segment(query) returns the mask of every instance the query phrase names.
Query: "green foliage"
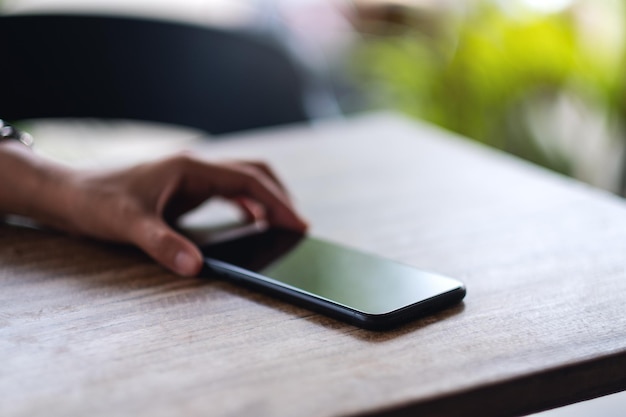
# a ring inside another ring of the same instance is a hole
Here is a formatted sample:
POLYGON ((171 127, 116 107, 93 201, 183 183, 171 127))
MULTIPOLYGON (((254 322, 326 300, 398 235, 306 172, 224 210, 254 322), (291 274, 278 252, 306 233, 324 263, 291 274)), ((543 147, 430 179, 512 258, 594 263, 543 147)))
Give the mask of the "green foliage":
POLYGON ((595 44, 582 33, 575 12, 556 14, 509 14, 491 2, 483 1, 460 20, 443 14, 427 32, 419 27, 408 27, 394 35, 369 39, 361 45, 356 56, 357 67, 361 77, 371 83, 376 80, 377 89, 372 91, 380 104, 391 105, 413 116, 430 121, 485 143, 511 152, 561 172, 569 173, 571 166, 565 155, 549 152, 540 144, 551 139, 539 136, 528 120, 528 111, 539 104, 555 100, 564 92, 578 97, 591 107, 599 107, 621 118, 624 114, 624 51, 595 44))

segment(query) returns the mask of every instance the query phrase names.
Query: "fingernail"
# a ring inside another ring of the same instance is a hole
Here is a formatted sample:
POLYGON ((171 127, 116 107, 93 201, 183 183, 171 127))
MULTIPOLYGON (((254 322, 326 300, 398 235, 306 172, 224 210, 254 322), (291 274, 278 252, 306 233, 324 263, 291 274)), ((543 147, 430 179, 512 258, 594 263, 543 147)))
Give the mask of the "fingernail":
POLYGON ((178 273, 184 276, 188 276, 195 275, 197 267, 197 263, 194 257, 188 253, 184 251, 179 251, 175 258, 175 268, 178 273))

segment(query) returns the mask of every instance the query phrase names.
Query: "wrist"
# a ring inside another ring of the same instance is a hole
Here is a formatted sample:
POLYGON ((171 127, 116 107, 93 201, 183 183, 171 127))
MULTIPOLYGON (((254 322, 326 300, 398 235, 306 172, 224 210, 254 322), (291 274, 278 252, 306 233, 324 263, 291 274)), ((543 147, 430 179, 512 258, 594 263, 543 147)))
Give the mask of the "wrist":
POLYGON ((31 218, 39 222, 55 227, 64 227, 68 220, 67 207, 71 207, 71 194, 70 189, 71 169, 43 158, 16 141, 6 141, 0 143, 0 176, 3 180, 3 186, 0 192, 0 212, 7 214, 14 214, 31 218))

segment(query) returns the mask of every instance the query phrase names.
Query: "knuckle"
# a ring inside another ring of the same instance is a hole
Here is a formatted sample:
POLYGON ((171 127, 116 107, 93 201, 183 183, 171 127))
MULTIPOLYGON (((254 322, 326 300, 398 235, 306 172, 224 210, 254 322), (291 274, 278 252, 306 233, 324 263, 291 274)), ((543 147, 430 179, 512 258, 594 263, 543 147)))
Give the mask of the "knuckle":
POLYGON ((267 169, 269 168, 269 166, 265 161, 259 160, 252 160, 254 161, 250 161, 250 164, 258 168, 267 169))
POLYGON ((162 228, 152 228, 148 231, 146 244, 150 251, 154 253, 162 253, 166 251, 171 247, 174 242, 171 234, 162 228))
POLYGON ((181 153, 176 155, 175 155, 170 158, 171 163, 176 166, 187 166, 195 162, 195 158, 189 153, 181 153))

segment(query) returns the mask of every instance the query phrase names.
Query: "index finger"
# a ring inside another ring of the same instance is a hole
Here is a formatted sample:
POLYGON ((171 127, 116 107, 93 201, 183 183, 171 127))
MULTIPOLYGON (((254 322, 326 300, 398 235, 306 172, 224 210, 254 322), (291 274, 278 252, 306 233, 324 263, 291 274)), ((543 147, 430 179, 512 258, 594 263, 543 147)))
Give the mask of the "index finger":
POLYGON ((265 208, 268 222, 275 226, 291 229, 302 232, 308 228, 307 224, 298 214, 280 185, 263 171, 252 166, 217 164, 194 160, 186 174, 186 180, 194 182, 197 187, 200 180, 204 186, 203 192, 208 198, 212 195, 218 195, 228 198, 246 197, 257 201, 265 208))

